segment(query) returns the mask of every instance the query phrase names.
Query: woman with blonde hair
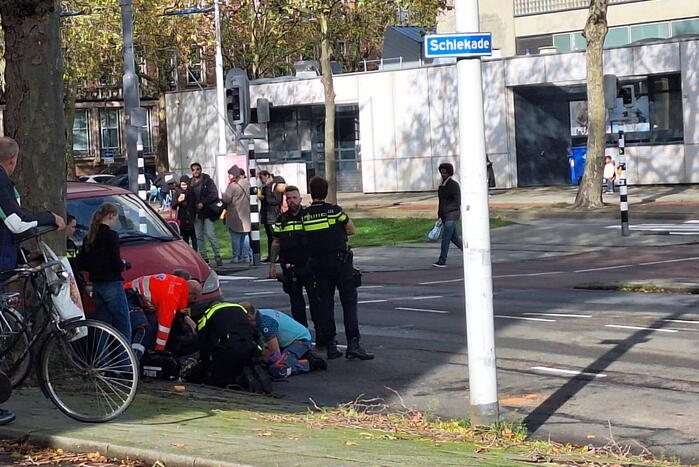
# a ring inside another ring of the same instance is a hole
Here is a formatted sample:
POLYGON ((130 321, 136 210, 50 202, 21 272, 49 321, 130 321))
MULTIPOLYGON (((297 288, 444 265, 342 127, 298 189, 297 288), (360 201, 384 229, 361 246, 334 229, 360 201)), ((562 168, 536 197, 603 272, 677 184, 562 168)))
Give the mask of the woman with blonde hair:
POLYGON ((112 229, 116 224, 118 217, 118 210, 116 206, 110 203, 104 203, 93 214, 87 235, 82 248, 80 262, 84 269, 88 271, 92 285, 92 296, 95 306, 94 318, 111 325, 122 333, 130 343, 131 339, 131 328, 127 298, 123 286, 122 272, 130 266, 127 262, 123 261, 120 255, 120 243, 118 233, 112 229))

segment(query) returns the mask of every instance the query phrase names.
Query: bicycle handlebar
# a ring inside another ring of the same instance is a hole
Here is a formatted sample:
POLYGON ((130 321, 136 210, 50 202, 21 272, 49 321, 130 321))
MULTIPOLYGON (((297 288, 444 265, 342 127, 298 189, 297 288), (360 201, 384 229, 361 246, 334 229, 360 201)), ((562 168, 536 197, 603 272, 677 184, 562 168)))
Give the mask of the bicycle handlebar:
POLYGON ((41 264, 34 267, 28 267, 26 266, 4 271, 2 271, 2 274, 14 274, 3 282, 7 283, 11 282, 21 277, 32 276, 46 269, 51 268, 57 266, 62 266, 61 261, 57 260, 52 260, 41 264))

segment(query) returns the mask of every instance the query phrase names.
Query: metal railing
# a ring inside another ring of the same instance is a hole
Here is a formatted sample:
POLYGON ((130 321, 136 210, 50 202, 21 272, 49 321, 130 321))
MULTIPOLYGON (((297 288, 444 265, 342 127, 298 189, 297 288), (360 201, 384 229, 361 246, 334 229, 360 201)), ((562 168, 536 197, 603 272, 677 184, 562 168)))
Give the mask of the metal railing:
MULTIPOLYGON (((560 11, 589 8, 590 0, 514 0, 514 17, 550 13, 560 11)), ((642 1, 648 0, 609 0, 609 5, 642 1)))

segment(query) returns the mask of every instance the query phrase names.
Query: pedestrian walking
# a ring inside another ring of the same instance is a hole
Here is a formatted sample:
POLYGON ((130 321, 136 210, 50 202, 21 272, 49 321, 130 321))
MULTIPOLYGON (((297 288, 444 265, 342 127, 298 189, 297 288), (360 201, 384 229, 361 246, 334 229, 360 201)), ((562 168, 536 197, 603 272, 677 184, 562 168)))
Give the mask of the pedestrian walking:
POLYGON ((204 260, 208 263, 208 255, 206 247, 206 239, 210 241, 215 258, 216 266, 222 266, 222 261, 220 251, 214 229, 214 221, 218 219, 220 213, 216 206, 219 201, 219 197, 217 188, 212 178, 207 174, 202 172, 202 168, 200 164, 196 162, 190 165, 192 173, 192 178, 190 182, 192 192, 194 196, 195 208, 195 214, 194 227, 197 240, 197 250, 204 260))
POLYGON ((226 206, 226 215, 225 222, 230 234, 233 252, 233 257, 232 261, 235 263, 243 262, 252 263, 252 252, 249 241, 249 234, 251 230, 250 199, 250 186, 248 181, 244 177, 241 170, 234 164, 228 171, 229 184, 222 196, 222 200, 226 206))
POLYGON ((460 188, 459 183, 452 179, 454 172, 454 166, 450 163, 441 163, 438 168, 442 181, 438 189, 438 196, 439 202, 437 215, 442 222, 443 226, 440 256, 437 261, 432 266, 441 268, 446 267, 448 253, 450 243, 454 243, 460 250, 463 250, 462 238, 457 234, 457 224, 460 218, 460 207, 461 201, 460 188))

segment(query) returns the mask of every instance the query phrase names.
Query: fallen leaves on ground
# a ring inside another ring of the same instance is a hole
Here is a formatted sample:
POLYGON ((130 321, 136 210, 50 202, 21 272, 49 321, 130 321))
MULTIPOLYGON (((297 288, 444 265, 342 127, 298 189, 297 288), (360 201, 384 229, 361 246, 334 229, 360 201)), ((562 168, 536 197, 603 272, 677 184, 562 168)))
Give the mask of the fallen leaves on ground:
POLYGON ((135 460, 129 460, 109 459, 99 452, 83 453, 76 453, 68 452, 60 448, 56 449, 38 447, 25 441, 0 440, 0 454, 4 454, 8 456, 12 459, 12 465, 21 466, 29 466, 50 465, 55 466, 66 465, 70 465, 82 467, 146 467, 145 463, 135 460))

